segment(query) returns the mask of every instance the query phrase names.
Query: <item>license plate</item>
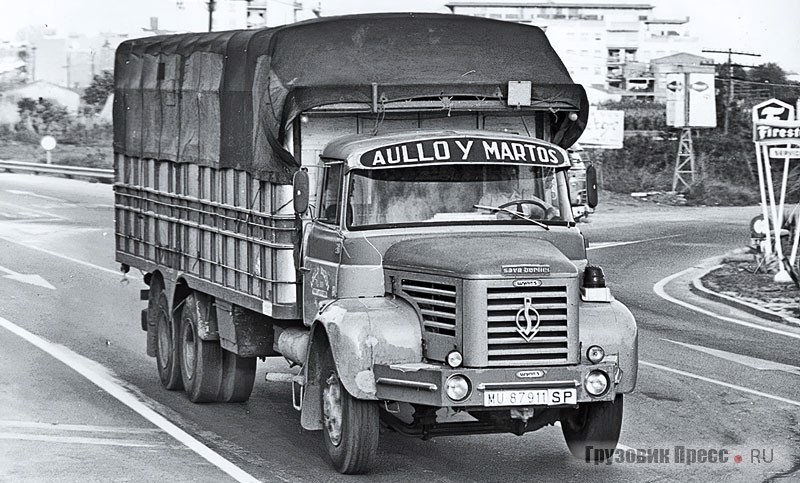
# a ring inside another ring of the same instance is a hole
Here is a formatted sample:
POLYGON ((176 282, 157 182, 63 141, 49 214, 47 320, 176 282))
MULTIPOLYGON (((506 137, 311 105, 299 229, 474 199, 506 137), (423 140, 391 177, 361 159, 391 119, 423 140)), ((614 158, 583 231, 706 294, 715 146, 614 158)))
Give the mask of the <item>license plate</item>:
POLYGON ((573 405, 577 403, 577 390, 573 388, 564 388, 562 389, 534 389, 512 390, 493 390, 484 392, 484 406, 488 407, 509 406, 554 405, 560 405, 564 404, 573 405))

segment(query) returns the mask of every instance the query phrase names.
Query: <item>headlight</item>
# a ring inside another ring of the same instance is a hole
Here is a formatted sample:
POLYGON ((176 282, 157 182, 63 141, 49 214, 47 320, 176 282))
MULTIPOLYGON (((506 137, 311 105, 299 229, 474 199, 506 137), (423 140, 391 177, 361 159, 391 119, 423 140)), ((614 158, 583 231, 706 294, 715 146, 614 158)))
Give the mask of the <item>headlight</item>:
POLYGON ((584 386, 586 390, 590 395, 598 397, 603 395, 609 389, 609 380, 607 375, 601 371, 592 371, 587 376, 584 383, 584 386))
POLYGON ((468 397, 470 393, 470 385, 468 379, 461 375, 452 375, 447 380, 445 384, 445 390, 448 397, 452 400, 456 402, 462 401, 468 397))
POLYGON ((460 366, 463 362, 463 358, 460 352, 454 350, 449 353, 446 358, 447 364, 452 368, 456 368, 460 366))
POLYGON ((604 359, 605 353, 603 348, 595 345, 590 347, 587 351, 587 357, 589 361, 595 364, 599 363, 604 359))

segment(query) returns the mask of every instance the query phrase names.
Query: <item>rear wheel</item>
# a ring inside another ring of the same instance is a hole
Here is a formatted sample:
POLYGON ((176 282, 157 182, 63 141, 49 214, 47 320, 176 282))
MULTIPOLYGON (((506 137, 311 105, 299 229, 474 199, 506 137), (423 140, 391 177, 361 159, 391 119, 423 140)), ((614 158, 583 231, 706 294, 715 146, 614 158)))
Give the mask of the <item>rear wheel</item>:
POLYGON ((155 327, 155 353, 160 382, 168 390, 182 389, 182 384, 179 351, 177 345, 177 332, 176 325, 171 315, 166 295, 163 288, 159 285, 151 292, 153 305, 149 304, 149 315, 153 320, 155 327))
POLYGON ((241 357, 227 350, 222 350, 223 370, 222 386, 219 400, 223 402, 243 402, 249 399, 254 384, 257 361, 255 357, 241 357))
POLYGON ((180 335, 180 344, 181 374, 186 392, 190 400, 197 403, 218 401, 222 384, 223 367, 222 362, 222 350, 218 341, 203 341, 199 336, 198 323, 199 315, 198 299, 195 294, 191 294, 185 300, 181 314, 180 335))
POLYGON ((344 474, 360 474, 368 471, 376 455, 379 438, 379 408, 376 402, 356 399, 347 392, 340 380, 330 351, 322 358, 321 377, 321 401, 323 420, 323 432, 326 447, 335 469, 344 474))
POLYGON ((561 427, 566 442, 573 456, 586 461, 601 461, 611 456, 618 443, 623 417, 623 397, 620 393, 614 401, 607 401, 581 404, 578 409, 565 409, 561 411, 561 427))

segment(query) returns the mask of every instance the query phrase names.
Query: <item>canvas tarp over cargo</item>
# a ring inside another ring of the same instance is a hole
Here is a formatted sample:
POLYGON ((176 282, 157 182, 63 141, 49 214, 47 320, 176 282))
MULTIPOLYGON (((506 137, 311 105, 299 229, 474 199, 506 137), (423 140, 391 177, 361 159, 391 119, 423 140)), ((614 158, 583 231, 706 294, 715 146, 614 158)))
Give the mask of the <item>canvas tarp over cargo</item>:
POLYGON ((374 83, 383 102, 417 99, 467 98, 478 99, 507 99, 508 81, 532 81, 532 108, 578 111, 579 119, 573 123, 561 112, 553 141, 567 148, 581 135, 589 110, 584 88, 574 83, 540 28, 474 17, 433 14, 371 14, 320 19, 269 29, 161 36, 125 41, 116 52, 116 89, 114 111, 114 151, 127 156, 167 160, 246 170, 265 180, 285 184, 299 165, 282 147, 285 130, 300 113, 313 107, 341 103, 372 104, 374 83))

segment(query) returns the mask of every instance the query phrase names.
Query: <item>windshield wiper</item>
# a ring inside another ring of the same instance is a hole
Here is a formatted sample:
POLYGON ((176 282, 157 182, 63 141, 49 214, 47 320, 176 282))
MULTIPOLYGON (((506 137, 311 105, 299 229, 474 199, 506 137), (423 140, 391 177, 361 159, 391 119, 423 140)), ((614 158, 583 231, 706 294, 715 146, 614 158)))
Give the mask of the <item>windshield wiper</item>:
POLYGON ((510 210, 507 208, 503 208, 480 205, 476 204, 472 206, 477 209, 483 209, 488 211, 497 212, 503 212, 530 222, 544 229, 549 231, 550 227, 543 223, 533 219, 529 218, 523 214, 516 211, 510 210))

